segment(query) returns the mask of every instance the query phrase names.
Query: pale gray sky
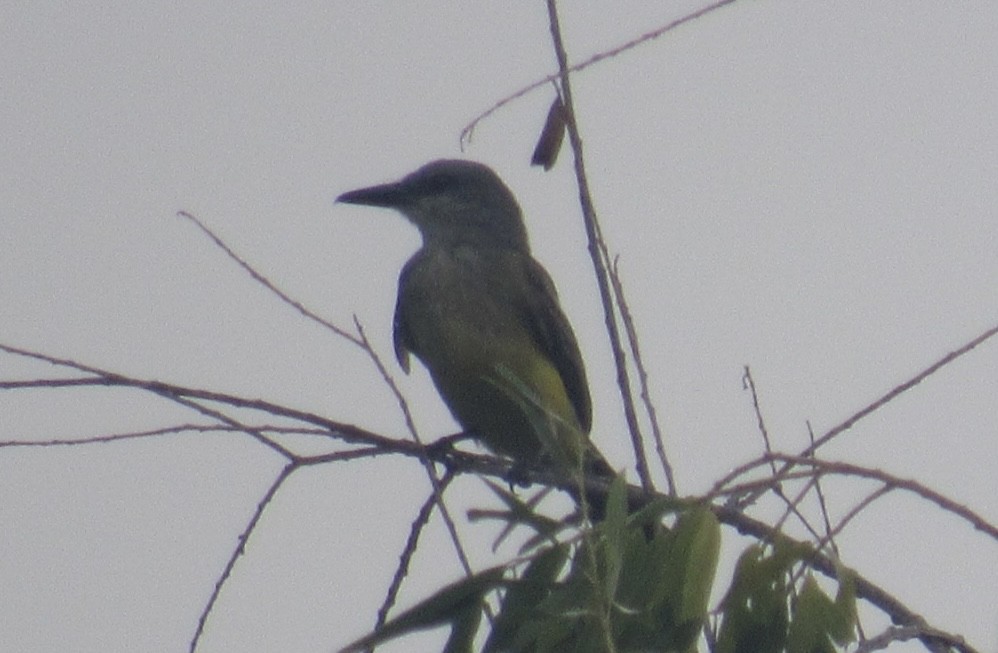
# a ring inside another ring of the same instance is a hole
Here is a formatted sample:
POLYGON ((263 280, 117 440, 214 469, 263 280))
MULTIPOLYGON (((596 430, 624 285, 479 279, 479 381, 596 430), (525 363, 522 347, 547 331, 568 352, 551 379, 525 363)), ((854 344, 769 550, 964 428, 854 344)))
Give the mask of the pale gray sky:
MULTIPOLYGON (((547 175, 527 164, 552 91, 536 91, 483 122, 463 155, 457 141, 461 128, 492 103, 555 69, 543 3, 364 2, 276 3, 40 3, 14 0, 0 7, 0 199, 4 237, 0 242, 0 341, 137 376, 270 399, 392 435, 405 435, 396 405, 363 355, 274 300, 174 212, 191 210, 274 282, 321 314, 346 327, 356 313, 387 361, 397 272, 419 242, 413 228, 390 212, 332 204, 339 192, 400 177, 430 159, 465 156, 494 166, 521 200, 537 256, 552 272, 585 351, 596 409, 594 439, 616 465, 631 464, 567 157, 547 175)), ((751 364, 775 446, 796 452, 806 444, 805 419, 823 431, 998 321, 998 4, 741 2, 577 76, 575 90, 595 200, 625 279, 682 492, 698 492, 761 449, 749 398, 741 387, 742 365, 751 364)), ((247 437, 191 434, 96 447, 0 450, 0 651, 185 651, 204 602, 238 535, 282 462, 247 437)), ((380 460, 308 470, 288 484, 263 519, 208 624, 201 651, 329 651, 370 629, 426 482, 412 461, 380 460)), ((998 522, 998 344, 987 344, 841 437, 823 454, 917 479, 998 522)), ((962 634, 983 650, 998 649, 998 545, 922 501, 898 495, 874 505, 840 540, 844 560, 942 627, 962 634)), ((0 440, 80 437, 198 421, 197 417, 136 393, 68 390, 2 394, 0 440)), ((699 3, 566 2, 563 20, 570 56, 578 61, 699 7, 699 3)), ((438 524, 430 531, 402 600, 409 603, 459 572, 438 524)), ((407 378, 392 363, 426 437, 456 429, 421 369, 407 378)), ((840 515, 872 488, 829 482, 832 511, 840 515)), ((2 378, 52 376, 54 370, 3 356, 2 378)), ((477 562, 488 564, 489 527, 468 527, 477 562)), ((469 478, 470 504, 483 496, 469 478)))

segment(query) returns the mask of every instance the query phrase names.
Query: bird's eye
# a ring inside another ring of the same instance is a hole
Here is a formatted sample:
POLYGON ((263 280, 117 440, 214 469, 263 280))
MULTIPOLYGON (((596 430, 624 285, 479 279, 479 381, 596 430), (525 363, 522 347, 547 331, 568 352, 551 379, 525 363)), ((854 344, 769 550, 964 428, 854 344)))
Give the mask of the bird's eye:
POLYGON ((425 178, 421 184, 423 191, 427 194, 438 194, 446 192, 456 186, 455 181, 453 177, 449 175, 435 175, 425 178))

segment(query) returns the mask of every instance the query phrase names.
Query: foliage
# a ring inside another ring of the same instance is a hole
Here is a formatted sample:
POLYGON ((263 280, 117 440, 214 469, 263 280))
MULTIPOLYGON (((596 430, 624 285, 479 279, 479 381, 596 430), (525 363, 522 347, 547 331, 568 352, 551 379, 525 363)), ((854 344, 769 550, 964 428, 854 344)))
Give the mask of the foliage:
MULTIPOLYGON (((648 522, 658 522, 667 508, 663 502, 628 516, 622 480, 611 485, 606 519, 574 539, 534 545, 529 556, 508 568, 493 568, 449 585, 346 649, 352 652, 414 631, 447 624, 452 628, 446 652, 474 651, 474 639, 492 591, 502 590, 482 652, 597 653, 608 651, 669 651, 692 653, 707 622, 709 601, 719 554, 720 532, 718 520, 709 509, 700 505, 677 513, 673 527, 659 526, 648 536, 648 522)), ((794 569, 815 553, 811 547, 782 539, 771 545, 752 544, 741 555, 729 587, 718 608, 720 625, 714 649, 719 653, 831 653, 853 640, 856 626, 855 589, 852 574, 840 566, 838 592, 832 600, 809 572, 795 582, 794 569)))
MULTIPOLYGON (((468 613, 473 602, 482 611, 488 591, 501 586, 504 590, 483 649, 486 653, 509 651, 597 653, 610 650, 626 651, 649 650, 691 651, 707 618, 709 596, 717 563, 720 540, 719 523, 707 508, 691 508, 678 516, 672 528, 659 527, 649 539, 645 527, 650 519, 661 518, 661 507, 628 516, 622 479, 611 487, 606 519, 574 540, 539 545, 520 566, 517 577, 499 581, 495 568, 448 586, 346 650, 350 651, 416 630, 448 623, 452 629, 451 643, 457 633, 466 633, 466 625, 479 622, 468 613)), ((455 651, 472 651, 471 638, 464 638, 461 648, 449 648, 455 651)))
POLYGON ((792 567, 814 553, 809 547, 780 540, 769 548, 758 544, 748 547, 739 558, 731 587, 721 603, 722 621, 718 638, 717 653, 830 653, 835 650, 832 643, 843 645, 852 641, 856 623, 855 590, 851 574, 839 567, 839 591, 834 601, 821 590, 813 576, 807 574, 800 591, 794 597, 792 581, 792 567))

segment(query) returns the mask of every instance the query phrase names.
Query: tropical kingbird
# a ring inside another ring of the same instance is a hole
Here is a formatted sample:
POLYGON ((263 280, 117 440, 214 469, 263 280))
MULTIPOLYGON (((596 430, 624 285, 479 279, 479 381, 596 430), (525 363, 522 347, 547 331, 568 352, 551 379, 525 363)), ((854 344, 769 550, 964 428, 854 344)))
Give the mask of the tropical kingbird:
POLYGON ((459 425, 493 451, 529 468, 550 460, 564 471, 581 470, 609 479, 614 471, 588 439, 591 423, 591 402, 582 358, 572 329, 559 304, 555 286, 544 268, 532 258, 521 211, 511 191, 491 169, 479 163, 459 160, 440 160, 427 164, 397 182, 346 192, 338 198, 339 202, 397 209, 420 230, 423 244, 401 270, 394 322, 394 349, 400 365, 408 373, 410 351, 426 365, 438 390, 459 425))

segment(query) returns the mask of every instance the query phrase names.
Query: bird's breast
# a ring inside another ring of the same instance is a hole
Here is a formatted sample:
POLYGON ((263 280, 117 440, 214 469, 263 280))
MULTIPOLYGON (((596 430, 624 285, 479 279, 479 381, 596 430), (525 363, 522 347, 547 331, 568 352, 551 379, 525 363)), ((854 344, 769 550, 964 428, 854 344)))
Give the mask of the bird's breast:
POLYGON ((497 347, 508 347, 512 342, 528 343, 529 337, 520 321, 515 301, 517 293, 515 286, 523 278, 518 266, 523 264, 518 256, 494 252, 483 252, 470 246, 445 249, 422 251, 414 259, 400 288, 399 309, 411 339, 413 352, 425 360, 471 360, 484 356, 497 347))

